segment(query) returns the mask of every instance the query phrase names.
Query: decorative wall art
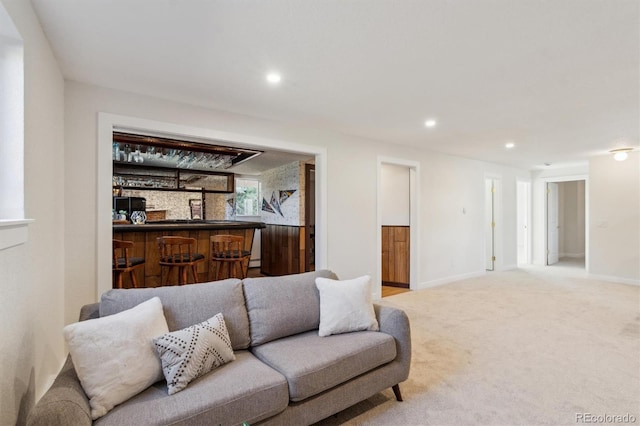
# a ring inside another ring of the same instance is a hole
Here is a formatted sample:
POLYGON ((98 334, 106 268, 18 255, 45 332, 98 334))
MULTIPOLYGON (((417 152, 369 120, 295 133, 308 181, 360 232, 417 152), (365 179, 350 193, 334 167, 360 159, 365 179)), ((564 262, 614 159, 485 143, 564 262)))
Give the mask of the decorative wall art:
POLYGON ((289 198, 292 194, 296 192, 296 190, 279 190, 280 195, 280 199, 276 198, 275 192, 272 193, 271 201, 267 202, 263 197, 262 210, 272 213, 279 213, 283 218, 284 216, 281 208, 281 204, 289 198))
POLYGON ((261 176, 262 192, 264 196, 262 203, 261 220, 267 224, 291 226, 300 226, 302 222, 301 204, 301 180, 304 176, 301 162, 292 162, 277 168, 266 171, 261 176))
POLYGON ((262 211, 268 212, 271 213, 275 213, 275 212, 271 205, 263 197, 262 207, 262 211))
POLYGON ((279 201, 281 205, 284 201, 285 201, 292 195, 297 191, 294 189, 292 190, 280 190, 279 193, 279 201))
POLYGON ((280 215, 284 217, 284 216, 280 207, 280 203, 278 199, 277 197, 276 199, 276 194, 275 190, 272 194, 270 203, 274 210, 278 212, 280 215))

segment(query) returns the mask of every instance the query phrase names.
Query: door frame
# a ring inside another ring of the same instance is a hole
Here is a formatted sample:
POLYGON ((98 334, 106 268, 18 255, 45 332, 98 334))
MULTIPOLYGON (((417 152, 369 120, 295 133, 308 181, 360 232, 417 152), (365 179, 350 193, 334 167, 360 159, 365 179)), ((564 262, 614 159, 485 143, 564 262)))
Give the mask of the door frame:
POLYGON ((382 237, 381 233, 382 225, 382 204, 381 200, 382 188, 382 166, 385 164, 407 167, 409 170, 410 216, 410 269, 409 273, 410 281, 409 286, 410 290, 415 290, 419 288, 419 279, 420 275, 419 264, 420 240, 419 241, 420 229, 419 213, 420 211, 420 163, 415 161, 398 158, 382 156, 377 156, 377 186, 376 191, 377 197, 376 206, 376 279, 373 297, 381 298, 382 256, 382 237))
MULTIPOLYGON (((503 190, 503 178, 501 174, 485 173, 483 181, 483 198, 486 202, 486 182, 491 179, 494 190, 492 198, 493 205, 492 210, 493 221, 495 225, 492 230, 492 248, 495 259, 492 261, 493 269, 490 270, 486 269, 487 256, 486 249, 487 245, 486 236, 484 243, 485 250, 483 251, 484 255, 483 262, 486 271, 490 272, 503 270, 504 265, 502 236, 503 216, 502 214, 503 198, 502 194, 503 190)), ((485 204, 485 216, 486 216, 487 207, 485 204)), ((484 227, 487 225, 485 217, 484 227)))
POLYGON ((484 253, 485 271, 490 272, 495 271, 496 255, 496 215, 495 204, 496 192, 495 179, 490 177, 485 177, 484 184, 484 199, 485 203, 484 216, 484 233, 485 237, 484 246, 484 253), (488 224, 490 228, 486 228, 488 224))
POLYGON ((548 266, 558 263, 560 258, 560 215, 559 217, 560 209, 560 188, 558 182, 546 182, 546 187, 545 189, 547 205, 546 214, 546 232, 547 240, 545 265, 548 266), (555 233, 553 226, 549 226, 554 222, 549 221, 551 216, 555 221, 555 233), (555 211, 550 210, 552 205, 555 204, 555 211), (555 234, 555 238, 550 238, 550 234, 555 234), (552 255, 554 256, 552 261, 550 260, 552 255), (550 204, 550 200, 554 202, 550 204))
POLYGON ((304 272, 309 272, 315 269, 315 255, 312 259, 310 252, 310 250, 313 241, 314 250, 315 252, 315 214, 316 210, 315 189, 315 164, 305 163, 304 166, 305 185, 304 206, 305 213, 304 214, 304 233, 305 250, 304 263, 304 272), (314 235, 312 240, 311 231, 311 212, 313 211, 313 217, 314 235), (314 186, 312 187, 310 184, 312 173, 314 178, 314 186), (311 187, 313 190, 313 197, 310 197, 311 187), (313 259, 313 269, 311 269, 312 261, 313 259))
POLYGON ((544 188, 544 195, 541 201, 541 213, 544 218, 544 228, 541 236, 543 244, 542 243, 543 254, 540 258, 544 260, 543 265, 547 267, 547 255, 546 251, 548 246, 548 219, 547 212, 548 208, 547 201, 546 190, 548 182, 557 183, 575 181, 585 181, 585 272, 589 272, 590 247, 589 226, 590 221, 589 208, 589 175, 569 175, 567 176, 559 176, 540 178, 544 188))

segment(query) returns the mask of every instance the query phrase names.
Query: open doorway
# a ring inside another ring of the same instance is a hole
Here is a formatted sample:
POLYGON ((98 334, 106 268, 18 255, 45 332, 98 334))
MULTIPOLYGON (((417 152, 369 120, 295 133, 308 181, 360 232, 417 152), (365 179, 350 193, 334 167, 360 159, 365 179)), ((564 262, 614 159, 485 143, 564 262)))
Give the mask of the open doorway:
POLYGON ((587 249, 586 226, 586 180, 566 180, 559 182, 547 182, 547 252, 546 265, 554 265, 569 266, 584 269, 587 249))
POLYGON ((378 211, 377 215, 378 247, 378 261, 380 277, 380 292, 377 296, 385 296, 412 289, 417 285, 418 269, 417 261, 418 257, 418 199, 419 163, 399 159, 379 158, 378 163, 378 211))
POLYGON ((382 285, 397 288, 410 289, 410 248, 411 244, 410 233, 410 169, 405 166, 390 164, 383 164, 381 172, 382 222, 381 230, 382 246, 382 264, 381 277, 382 285))
POLYGON ((111 248, 113 239, 111 209, 112 205, 113 145, 113 130, 134 132, 146 134, 177 136, 203 142, 210 141, 224 141, 226 146, 254 148, 266 151, 271 150, 281 152, 307 155, 315 159, 315 224, 314 241, 315 269, 327 268, 328 249, 327 242, 328 229, 327 222, 327 148, 310 145, 302 145, 290 142, 232 133, 210 129, 176 124, 99 112, 98 117, 97 201, 98 210, 97 229, 96 294, 101 294, 111 289, 111 248))

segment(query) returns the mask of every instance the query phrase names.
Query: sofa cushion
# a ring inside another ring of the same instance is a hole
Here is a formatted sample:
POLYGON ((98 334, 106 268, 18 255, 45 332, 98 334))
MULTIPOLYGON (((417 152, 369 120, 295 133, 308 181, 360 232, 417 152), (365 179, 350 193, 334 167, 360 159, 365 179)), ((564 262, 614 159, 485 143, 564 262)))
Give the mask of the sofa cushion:
POLYGON ((396 353, 395 339, 390 335, 381 332, 365 331, 321 337, 314 331, 304 333, 277 340, 252 348, 252 352, 261 360, 283 374, 287 379, 289 387, 289 396, 292 401, 300 401, 320 393, 348 380, 358 376, 395 359, 396 353))
POLYGON ((337 279, 336 275, 328 269, 307 273, 277 277, 248 278, 243 281, 243 285, 250 324, 251 342, 252 346, 260 345, 276 339, 300 333, 318 328, 320 319, 320 303, 319 294, 315 284, 315 279, 319 277, 337 279))
POLYGON ((218 313, 222 313, 225 319, 233 349, 238 350, 248 348, 250 342, 249 325, 242 287, 242 282, 237 279, 229 279, 220 281, 171 287, 146 288, 138 289, 114 289, 106 292, 101 296, 100 311, 100 317, 114 314, 130 308, 144 301, 156 296, 160 298, 164 309, 164 313, 170 331, 176 331, 207 320, 218 313))
POLYGON ((237 351, 235 361, 224 365, 191 382, 187 388, 170 396, 164 381, 155 384, 117 407, 96 422, 95 426, 120 425, 182 425, 186 426, 211 425, 229 425, 246 423, 253 424, 283 411, 288 405, 287 383, 282 375, 257 359, 247 351, 237 351))

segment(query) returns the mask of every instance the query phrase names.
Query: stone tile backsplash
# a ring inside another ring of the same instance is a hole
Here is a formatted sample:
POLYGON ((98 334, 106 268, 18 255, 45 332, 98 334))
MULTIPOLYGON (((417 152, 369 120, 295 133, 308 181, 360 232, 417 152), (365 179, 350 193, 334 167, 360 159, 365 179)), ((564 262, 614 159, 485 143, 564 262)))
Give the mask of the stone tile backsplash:
MULTIPOLYGON (((189 201, 192 199, 202 201, 202 194, 198 193, 165 191, 133 190, 123 190, 123 196, 142 197, 146 199, 147 210, 166 210, 166 219, 191 219, 190 205, 189 201)), ((225 214, 226 194, 206 193, 206 217, 203 219, 212 220, 225 220, 225 214)))

